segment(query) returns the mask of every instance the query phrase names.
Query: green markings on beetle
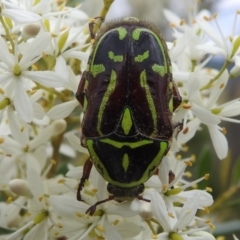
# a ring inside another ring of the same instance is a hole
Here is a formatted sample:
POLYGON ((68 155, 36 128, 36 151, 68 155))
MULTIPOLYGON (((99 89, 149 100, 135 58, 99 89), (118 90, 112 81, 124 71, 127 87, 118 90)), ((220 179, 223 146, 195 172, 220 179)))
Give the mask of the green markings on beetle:
POLYGON ((145 88, 146 94, 146 98, 150 109, 153 122, 153 127, 154 131, 153 131, 152 135, 155 135, 157 132, 157 113, 153 99, 151 94, 150 89, 147 83, 147 79, 146 72, 147 71, 143 70, 140 75, 140 83, 141 87, 145 88))
MULTIPOLYGON (((163 157, 168 146, 168 142, 160 142, 159 145, 159 151, 149 164, 145 171, 144 172, 141 178, 137 181, 126 183, 122 183, 118 181, 113 180, 109 175, 104 165, 97 154, 94 149, 94 142, 91 138, 86 141, 91 158, 93 162, 97 168, 98 171, 100 171, 104 179, 109 182, 117 186, 122 187, 131 187, 136 186, 142 183, 147 181, 152 174, 152 173, 159 165, 163 157)), ((125 172, 127 172, 127 170, 130 164, 130 160, 128 155, 124 153, 121 164, 125 172)), ((149 141, 149 145, 150 144, 154 141, 148 140, 142 140, 141 143, 143 143, 143 141, 149 141)), ((104 139, 102 139, 101 141, 102 143, 104 139)))
POLYGON ((137 41, 138 39, 139 41, 140 34, 142 30, 141 28, 136 28, 132 33, 132 38, 137 41))
POLYGON ((102 139, 99 141, 113 146, 114 147, 119 149, 123 147, 124 146, 130 147, 132 149, 140 147, 148 144, 152 144, 153 142, 153 140, 143 140, 135 142, 119 142, 111 139, 105 138, 107 139, 102 139))
POLYGON ((164 155, 168 147, 168 142, 162 141, 164 142, 160 142, 160 150, 156 156, 149 165, 145 172, 144 173, 142 177, 145 183, 148 179, 149 179, 149 177, 153 175, 153 171, 155 171, 157 167, 158 167, 161 162, 164 155))
POLYGON ((133 40, 139 40, 141 32, 149 33, 149 34, 153 35, 153 36, 157 42, 160 48, 162 53, 163 53, 163 65, 164 65, 166 70, 165 70, 167 73, 167 69, 166 69, 169 64, 168 64, 165 52, 165 48, 162 41, 160 39, 157 35, 157 34, 150 30, 142 28, 137 28, 132 32, 132 36, 133 40))
POLYGON ((146 59, 148 59, 149 55, 149 50, 146 51, 142 54, 138 55, 134 58, 135 62, 142 62, 146 59))
POLYGON ((121 121, 121 126, 123 130, 125 135, 128 135, 130 130, 131 130, 131 128, 133 124, 131 116, 131 112, 130 112, 129 108, 125 108, 123 115, 122 122, 121 121))
POLYGON ((100 73, 104 72, 105 70, 105 68, 103 64, 95 64, 91 66, 91 70, 90 70, 94 77, 95 77, 100 73))
POLYGON ((104 113, 104 110, 111 94, 114 90, 116 86, 117 75, 115 71, 113 69, 110 76, 110 81, 108 86, 104 95, 101 103, 99 108, 98 117, 97 126, 97 130, 100 135, 103 135, 101 131, 102 118, 104 113))
POLYGON ((163 77, 164 75, 168 73, 167 68, 166 70, 166 66, 162 66, 157 64, 155 64, 152 66, 152 70, 157 73, 161 76, 163 77))
POLYGON ((119 39, 122 40, 126 37, 127 33, 127 32, 126 28, 122 27, 121 27, 117 28, 117 30, 119 35, 119 39))
POLYGON ((125 172, 127 172, 128 166, 129 168, 129 163, 130 163, 128 154, 124 154, 122 161, 122 165, 125 172))
POLYGON ((115 62, 122 62, 123 60, 123 55, 115 55, 114 52, 110 51, 108 53, 108 57, 115 62))

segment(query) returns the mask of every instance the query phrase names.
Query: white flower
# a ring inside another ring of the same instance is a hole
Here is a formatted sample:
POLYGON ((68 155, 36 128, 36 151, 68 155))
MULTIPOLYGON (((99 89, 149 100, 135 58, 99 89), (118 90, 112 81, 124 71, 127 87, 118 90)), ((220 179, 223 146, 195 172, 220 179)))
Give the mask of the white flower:
POLYGON ((199 79, 196 75, 192 75, 192 78, 189 80, 188 85, 185 89, 184 99, 186 95, 188 103, 183 105, 183 109, 179 111, 185 111, 184 122, 184 129, 179 133, 178 138, 179 143, 185 143, 191 139, 195 134, 199 127, 201 123, 205 124, 208 128, 215 150, 219 158, 222 159, 226 157, 228 150, 228 146, 227 141, 221 129, 218 125, 222 120, 240 123, 240 121, 229 118, 240 114, 240 103, 239 99, 237 99, 221 105, 217 105, 217 101, 222 92, 225 88, 227 84, 228 78, 228 72, 225 70, 219 78, 215 82, 211 90, 209 93, 208 97, 202 97, 200 92, 199 79))
MULTIPOLYGON (((48 190, 44 184, 43 185, 43 180, 39 174, 34 168, 30 168, 27 172, 27 181, 25 180, 15 179, 10 182, 10 187, 12 191, 26 197, 19 197, 21 203, 17 200, 12 203, 13 208, 15 206, 15 214, 17 214, 20 219, 19 223, 20 227, 18 230, 11 234, 6 238, 7 240, 22 239, 27 240, 34 239, 36 236, 40 239, 48 239, 48 236, 54 236, 54 232, 57 227, 58 230, 57 219, 56 213, 52 212, 51 206, 49 201, 48 190), (24 222, 22 217, 20 214, 20 209, 24 209, 28 211, 28 216, 25 217, 24 222), (17 201, 18 201, 17 206, 17 210, 15 205, 17 201)), ((10 214, 1 215, 0 221, 6 219, 10 214)))
POLYGON ((17 5, 19 4, 13 4, 9 1, 2 0, 1 3, 1 8, 0 15, 7 17, 11 19, 17 23, 23 24, 24 23, 30 23, 38 21, 42 18, 37 14, 27 10, 19 6, 17 5))
MULTIPOLYGON (((157 192, 151 191, 150 193, 152 205, 153 215, 159 222, 163 229, 162 233, 158 234, 158 239, 161 240, 176 239, 177 235, 178 236, 183 239, 189 239, 191 236, 191 240, 196 238, 191 234, 210 228, 208 226, 200 228, 188 229, 188 226, 194 221, 195 215, 200 203, 200 198, 197 196, 188 199, 178 213, 174 208, 169 206, 167 208, 166 204, 157 192)), ((196 239, 198 239, 197 235, 196 239)), ((207 239, 209 238, 204 238, 207 239)))
POLYGON ((42 57, 42 53, 49 43, 50 41, 50 37, 48 33, 44 33, 39 35, 30 43, 26 52, 24 52, 22 58, 19 60, 18 46, 15 43, 14 55, 9 52, 8 47, 2 37, 0 35, 0 46, 1 44, 0 53, 0 68, 6 71, 0 74, 0 82, 5 88, 6 93, 11 101, 13 101, 16 110, 20 118, 29 123, 33 118, 33 107, 31 103, 30 99, 26 91, 31 90, 34 85, 33 81, 48 87, 59 87, 65 84, 66 80, 54 72, 50 71, 29 71, 29 67, 30 67, 37 61, 42 57))
POLYGON ((12 138, 9 136, 1 136, 1 142, 0 146, 5 155, 10 155, 16 160, 18 160, 17 164, 22 167, 21 165, 25 166, 27 169, 34 168, 37 172, 41 172, 45 165, 47 158, 46 151, 46 147, 49 146, 49 139, 53 136, 59 134, 65 130, 66 126, 66 122, 63 120, 57 120, 47 127, 39 129, 38 135, 37 135, 32 138, 31 132, 29 126, 22 135, 16 135, 16 139, 12 138))
MULTIPOLYGON (((75 97, 71 100, 57 105, 53 107, 47 112, 47 116, 51 119, 56 120, 56 119, 60 119, 68 117, 76 107, 80 105, 78 101, 75 97)), ((67 73, 68 71, 69 81, 66 87, 66 88, 70 90, 75 94, 78 88, 80 77, 79 75, 76 76, 73 72, 71 68, 67 67, 66 69, 67 73)))
POLYGON ((91 44, 83 44, 83 41, 87 39, 88 35, 84 34, 84 26, 76 28, 69 26, 64 26, 65 31, 62 31, 62 23, 64 19, 65 15, 62 16, 58 16, 56 20, 50 22, 50 27, 49 31, 53 37, 51 43, 49 50, 48 48, 48 53, 56 58, 56 71, 63 76, 68 79, 68 72, 67 67, 66 60, 70 58, 77 59, 81 61, 87 61, 89 54, 80 50, 91 44), (71 47, 73 43, 76 47, 71 47))
MULTIPOLYGON (((95 212, 92 216, 85 214, 89 207, 96 203, 97 201, 107 199, 108 195, 106 191, 106 183, 95 169, 91 173, 93 185, 89 184, 85 185, 84 190, 81 192, 82 198, 86 201, 82 202, 77 201, 76 194, 70 194, 59 196, 51 196, 51 203, 54 209, 62 218, 61 226, 62 226, 61 230, 62 234, 73 240, 78 240, 85 239, 93 230, 98 235, 108 239, 122 239, 120 235, 124 235, 130 238, 138 234, 141 229, 136 225, 122 220, 122 217, 131 217, 137 214, 129 209, 130 203, 126 202, 120 204, 113 201, 110 201, 100 204, 95 212), (115 218, 121 222, 121 227, 117 228, 113 223, 115 218), (131 229, 126 233, 126 227, 127 229, 130 223, 131 229), (97 193, 95 190, 96 187, 97 193)), ((80 177, 82 172, 76 169, 73 169, 68 172, 67 176, 75 177, 80 177)))
MULTIPOLYGON (((240 40, 239 36, 234 37, 234 34, 235 28, 233 28, 232 36, 230 37, 225 37, 218 24, 217 20, 217 16, 214 16, 213 19, 215 22, 217 26, 218 31, 217 31, 213 28, 209 22, 209 19, 198 19, 197 22, 202 31, 204 31, 207 35, 212 41, 213 42, 208 42, 207 44, 200 46, 197 47, 202 50, 203 50, 208 53, 215 54, 220 54, 224 56, 227 61, 235 61, 235 65, 236 63, 240 68, 240 57, 238 56, 240 52, 239 46, 239 42, 240 40)), ((235 21, 236 21, 238 13, 236 11, 235 16, 235 21)), ((234 27, 236 27, 236 23, 233 23, 234 27)))
MULTIPOLYGON (((192 61, 197 61, 203 58, 205 52, 196 47, 204 42, 204 35, 199 31, 199 27, 196 23, 196 20, 204 18, 202 17, 210 16, 209 11, 205 10, 200 11, 196 16, 192 16, 190 12, 188 17, 189 19, 189 24, 170 11, 165 9, 164 14, 167 19, 170 23, 173 28, 174 32, 173 34, 176 39, 170 51, 171 60, 174 61, 179 59, 178 64, 181 65, 190 66, 192 61), (180 61, 182 55, 186 55, 189 61, 180 61)), ((186 69, 184 69, 190 71, 190 68, 186 69)))

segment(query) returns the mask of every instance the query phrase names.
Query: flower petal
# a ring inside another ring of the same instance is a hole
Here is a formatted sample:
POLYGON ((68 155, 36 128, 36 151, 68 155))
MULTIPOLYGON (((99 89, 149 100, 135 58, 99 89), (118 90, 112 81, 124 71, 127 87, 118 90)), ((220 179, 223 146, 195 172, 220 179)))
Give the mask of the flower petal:
POLYGON ((28 23, 32 23, 40 20, 41 18, 40 16, 32 12, 20 9, 4 9, 1 13, 1 15, 9 18, 15 22, 18 23, 23 24, 28 23))
POLYGON ((169 160, 166 156, 164 157, 163 157, 162 161, 159 167, 159 171, 158 176, 161 182, 162 186, 168 186, 169 182, 169 169, 170 171, 169 164, 169 160))
POLYGON ((228 143, 224 134, 219 130, 218 126, 208 126, 208 128, 213 145, 215 150, 218 157, 218 158, 222 160, 222 159, 226 158, 228 151, 228 143))
POLYGON ((73 132, 68 132, 70 133, 65 134, 65 136, 68 140, 72 147, 78 151, 84 153, 89 154, 87 149, 81 146, 80 142, 80 138, 76 136, 73 132))
MULTIPOLYGON (((29 186, 30 189, 34 197, 34 198, 39 199, 41 197, 43 197, 44 193, 43 179, 41 177, 39 171, 36 170, 36 168, 29 168, 27 171, 27 179, 29 186)), ((40 201, 38 200, 38 202, 42 202, 40 201)))
POLYGON ((52 71, 35 71, 29 72, 31 71, 24 71, 22 75, 27 78, 32 80, 44 86, 57 88, 58 87, 63 87, 64 85, 67 81, 67 79, 65 79, 60 76, 54 72, 52 71))
MULTIPOLYGON (((123 239, 116 229, 106 220, 105 222, 104 220, 104 226, 106 233, 106 239, 122 240, 123 239)), ((125 229, 125 230, 126 231, 128 228, 125 229)))
POLYGON ((185 125, 183 130, 179 133, 177 138, 178 142, 183 144, 186 143, 195 136, 197 130, 198 130, 201 123, 199 119, 198 118, 194 118, 194 119, 190 121, 185 125))
POLYGON ((177 223, 174 225, 173 230, 178 231, 179 231, 183 229, 193 220, 198 209, 199 204, 200 200, 198 197, 188 198, 180 212, 180 214, 177 223))
MULTIPOLYGON (((119 234, 120 232, 120 234, 122 238, 120 239, 143 239, 135 237, 140 234, 141 234, 141 230, 139 225, 137 223, 131 222, 129 222, 125 221, 127 222, 121 222, 115 226, 116 229, 119 234)), ((108 238, 111 239, 116 239, 114 238, 108 238)))
POLYGON ((171 228, 169 220, 168 213, 165 202, 164 201, 160 195, 154 190, 149 193, 150 194, 152 207, 153 213, 156 218, 160 223, 164 231, 170 232, 171 230, 171 228))
POLYGON ((8 118, 9 124, 11 131, 11 133, 13 137, 21 146, 26 147, 26 145, 29 139, 28 140, 28 135, 29 125, 25 123, 25 122, 18 118, 18 117, 15 113, 13 109, 13 107, 9 106, 8 111, 7 109, 8 114, 8 118))
POLYGON ((166 9, 163 10, 164 15, 168 21, 172 24, 177 25, 175 26, 180 26, 181 21, 183 21, 178 17, 180 16, 178 16, 174 13, 173 12, 166 9))
MULTIPOLYGON (((191 239, 202 240, 216 240, 216 238, 210 233, 206 231, 199 231, 191 233, 191 239)), ((190 239, 189 237, 188 239, 190 239)), ((235 240, 237 240, 236 238, 235 240)))
POLYGON ((219 108, 223 108, 219 115, 221 116, 228 117, 236 116, 240 114, 240 100, 238 99, 234 99, 236 100, 231 101, 219 106, 219 108))
POLYGON ((10 53, 6 44, 6 43, 1 36, 0 34, 0 60, 4 63, 9 67, 12 67, 14 64, 14 56, 11 54, 10 53))
MULTIPOLYGON (((194 190, 184 191, 183 191, 177 195, 181 199, 185 199, 192 198, 196 196, 199 196, 200 200, 199 204, 199 208, 203 209, 204 207, 208 207, 212 205, 213 203, 213 199, 212 195, 205 191, 196 189, 192 189, 194 190)), ((181 203, 181 200, 180 201, 181 203)))
POLYGON ((59 75, 63 77, 64 79, 68 79, 69 77, 68 73, 69 73, 66 62, 66 61, 61 55, 57 57, 55 67, 55 72, 59 75))
POLYGON ((225 49, 225 45, 222 41, 221 42, 222 38, 216 30, 210 25, 208 21, 200 19, 198 19, 197 22, 200 28, 217 44, 217 46, 223 49, 225 49))
POLYGON ((89 57, 89 54, 85 52, 70 50, 67 51, 62 54, 64 58, 73 58, 83 61, 87 61, 89 57))
POLYGON ((209 109, 210 108, 217 102, 217 101, 219 97, 225 88, 227 84, 229 77, 228 71, 226 69, 217 80, 213 88, 212 88, 210 96, 207 103, 209 109))
POLYGON ((79 105, 78 101, 74 99, 74 100, 57 105, 52 108, 48 111, 47 115, 50 119, 54 119, 54 120, 58 119, 62 119, 68 117, 75 108, 79 105))
POLYGON ((39 59, 41 56, 42 58, 42 53, 51 42, 51 38, 49 33, 43 33, 39 35, 37 35, 37 36, 32 42, 27 45, 27 50, 22 53, 23 55, 19 63, 21 67, 22 71, 26 69, 39 59))
POLYGON ((39 104, 35 102, 32 102, 33 112, 34 118, 40 119, 44 119, 42 118, 46 115, 45 114, 43 107, 39 104))
POLYGON ((33 118, 33 110, 32 105, 30 99, 25 90, 20 79, 16 79, 18 80, 15 80, 15 93, 13 101, 14 103, 15 108, 20 118, 27 122, 31 122, 33 118))
POLYGON ((47 221, 43 221, 37 224, 35 224, 35 226, 31 228, 28 229, 30 229, 26 234, 24 237, 24 240, 29 240, 36 239, 36 236, 39 238, 37 239, 46 240, 48 239, 48 235, 47 230, 48 230, 47 221))
POLYGON ((89 207, 86 203, 77 201, 75 196, 65 195, 62 195, 58 196, 50 196, 50 199, 53 209, 60 214, 66 218, 70 218, 72 220, 76 219, 78 221, 77 212, 85 213, 86 211, 89 207))
POLYGON ((211 113, 212 112, 208 110, 202 107, 201 107, 194 103, 192 103, 192 107, 191 109, 193 112, 202 123, 210 125, 215 125, 220 123, 221 122, 219 118, 215 115, 211 113))

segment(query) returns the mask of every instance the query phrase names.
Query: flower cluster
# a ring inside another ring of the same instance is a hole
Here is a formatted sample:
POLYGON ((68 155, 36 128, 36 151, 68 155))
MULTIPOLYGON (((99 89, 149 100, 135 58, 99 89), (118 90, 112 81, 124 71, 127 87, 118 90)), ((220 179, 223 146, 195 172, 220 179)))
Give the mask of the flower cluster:
MULTIPOLYGON (((218 100, 230 78, 240 75, 240 37, 234 34, 234 27, 232 35, 225 37, 219 26, 216 31, 210 23, 217 22, 217 16, 205 11, 198 13, 189 12, 189 24, 168 10, 164 10, 164 14, 171 24, 174 32, 175 41, 168 44, 172 65, 173 77, 183 101, 173 116, 173 122, 183 122, 183 130, 174 137, 171 149, 161 162, 158 172, 146 182, 143 197, 146 201, 137 198, 132 201, 107 201, 99 205, 93 215, 85 214, 88 209, 97 202, 108 198, 107 184, 94 167, 81 192, 83 201, 77 201, 76 194, 79 181, 83 173, 83 167, 78 167, 72 163, 66 164, 66 159, 80 156, 82 163, 88 156, 88 151, 80 145, 79 134, 79 118, 82 108, 74 97, 82 74, 86 68, 91 43, 88 31, 88 16, 82 11, 80 6, 73 8, 64 6, 64 1, 39 0, 34 1, 0 0, 0 173, 0 226, 4 231, 0 233, 0 240, 65 239, 73 240, 96 239, 167 239, 215 239, 211 233, 212 225, 210 220, 196 216, 198 211, 207 212, 207 208, 212 205, 213 199, 207 190, 195 189, 197 183, 208 178, 208 174, 192 182, 187 181, 186 167, 192 165, 194 158, 180 158, 179 153, 185 144, 196 135, 202 124, 207 126, 214 148, 219 159, 225 158, 228 151, 228 144, 225 135, 225 129, 220 126, 221 121, 240 122, 232 117, 240 115, 240 100, 236 99, 219 105, 218 100), (221 70, 211 69, 207 65, 213 56, 219 54, 226 59, 221 70), (59 169, 62 163, 68 170, 65 176, 59 169), (231 70, 227 68, 231 63, 235 63, 231 70), (78 112, 74 109, 78 107, 78 112)), ((105 1, 104 10, 108 9, 113 1, 105 1)), ((237 11, 234 25, 237 19, 237 11)))

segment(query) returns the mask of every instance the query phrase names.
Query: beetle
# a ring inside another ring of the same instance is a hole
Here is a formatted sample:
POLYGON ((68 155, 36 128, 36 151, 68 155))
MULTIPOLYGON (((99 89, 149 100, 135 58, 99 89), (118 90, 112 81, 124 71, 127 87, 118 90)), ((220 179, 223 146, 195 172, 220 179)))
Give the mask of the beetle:
POLYGON ((157 28, 151 24, 133 17, 129 17, 117 21, 109 22, 97 35, 88 61, 87 70, 83 73, 76 96, 85 111, 82 123, 81 145, 89 150, 90 157, 85 163, 82 176, 77 191, 77 199, 81 201, 81 192, 85 182, 88 178, 93 164, 102 177, 108 182, 107 189, 110 194, 108 198, 98 202, 88 209, 87 213, 92 215, 99 204, 113 199, 117 201, 131 200, 136 197, 141 200, 150 201, 143 198, 144 184, 156 171, 162 159, 167 153, 170 147, 174 130, 180 124, 174 124, 172 120, 173 113, 181 103, 181 97, 172 78, 171 64, 165 40, 157 28))

